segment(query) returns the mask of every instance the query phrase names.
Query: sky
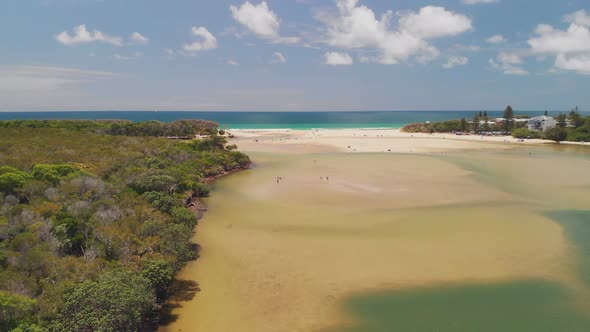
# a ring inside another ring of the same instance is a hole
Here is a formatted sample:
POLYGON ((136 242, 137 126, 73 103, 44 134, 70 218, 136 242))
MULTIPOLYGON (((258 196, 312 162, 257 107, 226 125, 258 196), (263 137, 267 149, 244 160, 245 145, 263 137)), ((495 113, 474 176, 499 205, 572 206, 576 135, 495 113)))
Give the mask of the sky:
POLYGON ((0 111, 135 110, 250 111, 441 110, 500 110, 510 103, 515 109, 565 111, 577 105, 586 112, 590 109, 590 1, 583 0, 266 0, 2 0, 0 6, 0 111))

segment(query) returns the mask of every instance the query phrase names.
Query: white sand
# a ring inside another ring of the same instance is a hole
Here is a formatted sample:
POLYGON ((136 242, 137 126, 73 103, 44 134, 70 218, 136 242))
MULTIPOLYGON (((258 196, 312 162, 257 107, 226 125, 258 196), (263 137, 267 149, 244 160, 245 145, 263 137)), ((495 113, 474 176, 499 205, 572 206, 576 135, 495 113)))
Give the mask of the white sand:
POLYGON ((300 151, 308 152, 312 151, 323 152, 329 151, 344 152, 382 152, 405 153, 431 153, 478 149, 508 149, 523 145, 556 144, 550 141, 536 139, 523 141, 509 136, 487 136, 471 135, 404 133, 397 129, 329 129, 307 130, 270 129, 264 130, 229 130, 234 137, 231 142, 238 145, 241 151, 257 151, 276 152, 285 151, 290 153, 300 151))

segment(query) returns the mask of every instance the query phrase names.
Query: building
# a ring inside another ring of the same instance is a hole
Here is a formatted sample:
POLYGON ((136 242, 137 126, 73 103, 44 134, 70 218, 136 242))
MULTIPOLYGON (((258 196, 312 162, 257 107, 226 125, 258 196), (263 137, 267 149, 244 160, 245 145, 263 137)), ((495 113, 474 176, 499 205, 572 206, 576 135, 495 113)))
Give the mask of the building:
POLYGON ((548 129, 554 128, 556 125, 556 121, 553 117, 545 116, 540 116, 529 119, 528 124, 528 130, 544 131, 548 129))

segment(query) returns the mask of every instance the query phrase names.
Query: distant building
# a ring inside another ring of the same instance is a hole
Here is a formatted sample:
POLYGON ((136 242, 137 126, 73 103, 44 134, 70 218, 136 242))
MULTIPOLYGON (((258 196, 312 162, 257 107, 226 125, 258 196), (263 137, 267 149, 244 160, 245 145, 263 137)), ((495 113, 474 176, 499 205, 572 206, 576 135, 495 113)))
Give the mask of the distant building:
POLYGON ((528 124, 528 130, 544 131, 548 129, 554 128, 556 125, 556 121, 553 117, 545 116, 540 116, 529 119, 528 124))

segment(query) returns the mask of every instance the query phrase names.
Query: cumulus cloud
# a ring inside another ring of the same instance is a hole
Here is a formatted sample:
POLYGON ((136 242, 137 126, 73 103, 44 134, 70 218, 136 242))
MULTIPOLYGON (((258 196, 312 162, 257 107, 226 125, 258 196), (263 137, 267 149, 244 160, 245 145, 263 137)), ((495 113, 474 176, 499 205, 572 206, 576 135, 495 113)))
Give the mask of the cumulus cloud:
POLYGON ((209 50, 216 49, 218 45, 216 37, 209 32, 206 28, 201 26, 202 27, 192 27, 192 34, 200 39, 200 40, 190 43, 184 44, 183 47, 185 51, 193 53, 196 52, 209 50))
POLYGON ((590 74, 590 17, 584 9, 565 16, 564 20, 570 24, 567 30, 561 30, 547 24, 539 24, 535 30, 535 36, 529 39, 528 43, 533 54, 555 56, 554 68, 586 74, 590 74))
POLYGON ((263 1, 257 5, 255 5, 248 1, 247 1, 239 7, 232 5, 231 4, 230 9, 232 16, 236 21, 244 26, 258 37, 270 40, 279 43, 285 43, 289 44, 298 42, 300 38, 292 37, 281 37, 279 32, 280 26, 280 18, 269 7, 266 1, 263 1))
POLYGON ((481 4, 497 3, 500 1, 498 0, 463 0, 463 3, 468 5, 481 4))
POLYGON ((137 32, 133 32, 131 35, 130 40, 131 38, 131 44, 138 45, 145 45, 149 44, 150 39, 137 32))
POLYGON ((286 57, 281 53, 279 52, 274 52, 272 56, 271 64, 272 63, 277 64, 282 63, 286 63, 287 61, 286 57))
POLYGON ((458 65, 466 65, 469 61, 470 60, 466 57, 462 56, 451 56, 450 58, 449 56, 447 63, 443 64, 443 68, 448 69, 450 69, 458 65))
POLYGON ((517 75, 522 76, 527 75, 530 73, 519 66, 523 63, 521 56, 513 53, 502 52, 494 59, 490 59, 489 62, 492 67, 503 72, 504 74, 509 75, 517 75))
POLYGON ((487 39, 486 40, 487 43, 494 44, 498 44, 506 42, 506 39, 501 35, 500 34, 492 36, 487 39))
POLYGON ((325 63, 329 65, 351 65, 353 64, 353 60, 351 56, 350 55, 346 53, 334 52, 326 52, 324 55, 325 59, 325 63))
POLYGON ((64 31, 54 37, 56 40, 61 43, 68 46, 82 44, 86 44, 96 42, 100 42, 109 44, 117 46, 123 46, 123 41, 121 37, 112 36, 105 34, 98 30, 88 31, 85 24, 83 24, 73 28, 73 32, 71 35, 68 31, 64 31))
POLYGON ((472 29, 471 20, 466 16, 449 11, 442 7, 430 6, 423 7, 417 12, 410 12, 399 15, 398 29, 392 29, 391 24, 394 15, 392 11, 388 11, 378 18, 370 8, 358 4, 359 0, 338 0, 337 5, 339 15, 335 17, 326 17, 320 18, 327 26, 327 43, 331 46, 348 49, 375 49, 379 51, 379 55, 373 58, 366 58, 366 60, 387 64, 395 64, 415 56, 418 61, 429 61, 439 56, 439 50, 430 44, 427 40, 457 35, 472 29))
POLYGON ((566 15, 565 20, 566 22, 570 23, 574 23, 578 25, 585 26, 590 26, 590 15, 584 10, 580 10, 568 15, 566 15))

